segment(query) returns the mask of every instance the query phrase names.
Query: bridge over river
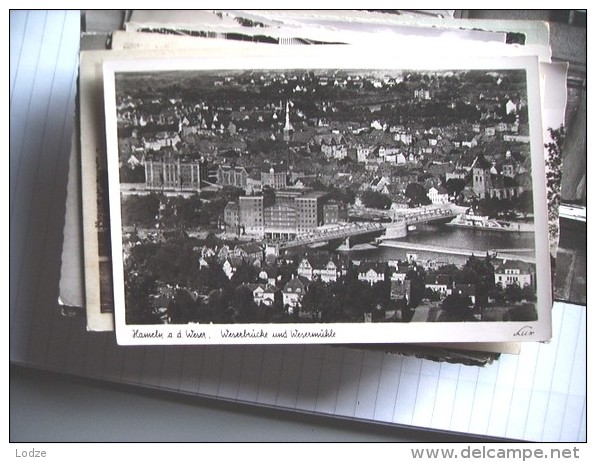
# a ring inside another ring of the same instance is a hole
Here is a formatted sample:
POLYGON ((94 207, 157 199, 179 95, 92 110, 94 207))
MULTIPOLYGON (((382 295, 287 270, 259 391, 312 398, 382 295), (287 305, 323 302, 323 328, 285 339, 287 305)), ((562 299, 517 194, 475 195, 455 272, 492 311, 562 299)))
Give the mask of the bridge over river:
POLYGON ((409 226, 419 224, 434 222, 445 222, 450 220, 456 216, 456 214, 451 208, 429 207, 423 207, 425 208, 409 209, 402 212, 399 211, 394 214, 397 219, 403 219, 408 227, 409 226))
POLYGON ((279 242, 279 249, 282 250, 300 246, 333 241, 342 241, 356 236, 371 235, 371 241, 375 234, 380 235, 385 231, 385 224, 374 222, 354 222, 331 227, 322 227, 315 229, 310 232, 301 234, 295 238, 285 241, 279 242))
POLYGON ((331 226, 325 226, 314 229, 307 233, 303 233, 292 239, 278 243, 281 251, 289 248, 333 241, 345 241, 349 247, 349 238, 360 236, 370 236, 371 241, 376 238, 383 240, 390 239, 397 239, 406 236, 409 227, 425 223, 447 221, 456 216, 452 209, 428 206, 423 208, 387 212, 366 210, 350 211, 350 218, 353 222, 331 226))

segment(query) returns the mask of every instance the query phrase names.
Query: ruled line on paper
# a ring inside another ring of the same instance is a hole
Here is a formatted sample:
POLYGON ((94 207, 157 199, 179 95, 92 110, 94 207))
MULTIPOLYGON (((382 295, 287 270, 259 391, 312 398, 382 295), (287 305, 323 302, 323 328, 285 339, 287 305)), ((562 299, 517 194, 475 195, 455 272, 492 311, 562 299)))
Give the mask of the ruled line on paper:
POLYGON ((354 417, 371 421, 374 417, 375 405, 378 398, 378 389, 380 385, 380 379, 383 360, 383 353, 379 351, 365 351, 362 360, 362 364, 358 390, 357 393, 357 406, 355 412, 354 417))
MULTIPOLYGON (((21 335, 11 335, 9 340, 11 359, 24 362, 31 362, 27 354, 30 327, 35 306, 31 303, 23 303, 21 288, 25 281, 28 267, 25 262, 24 255, 27 243, 23 225, 24 215, 31 206, 31 200, 24 202, 15 195, 18 184, 27 179, 21 177, 21 165, 24 156, 23 147, 24 142, 31 133, 29 129, 30 109, 35 81, 38 77, 38 60, 45 20, 45 12, 10 11, 10 23, 23 24, 21 40, 15 39, 14 35, 19 29, 11 30, 10 56, 11 62, 16 62, 15 78, 11 82, 9 126, 9 175, 10 179, 9 202, 10 251, 9 260, 11 277, 9 279, 9 304, 10 310, 9 327, 12 332, 19 330, 21 335), (18 215, 13 217, 13 205, 18 199, 23 206, 18 215)), ((34 151, 27 154, 39 158, 39 151, 34 151)), ((33 161, 30 165, 37 165, 33 161)))
POLYGON ((395 413, 395 408, 402 365, 402 358, 392 355, 384 354, 381 366, 381 370, 375 403, 373 419, 382 422, 391 422, 395 413))
MULTIPOLYGON (((529 406, 529 410, 524 431, 524 438, 533 441, 537 441, 541 439, 544 432, 544 425, 546 414, 548 410, 548 405, 558 351, 559 341, 560 327, 556 327, 556 332, 553 332, 554 338, 548 348, 539 348, 531 389, 531 393, 529 406)), ((552 315, 561 319, 563 314, 561 309, 552 315)), ((557 319, 560 326, 561 320, 557 319)))
POLYGON ((488 419, 488 432, 493 435, 505 435, 509 413, 515 377, 518 365, 517 357, 510 356, 502 357, 503 361, 499 360, 497 364, 497 373, 490 408, 488 419))
POLYGON ((343 354, 343 348, 339 347, 326 347, 321 367, 321 373, 317 389, 315 407, 316 412, 322 413, 330 415, 334 415, 336 411, 337 397, 337 391, 339 386, 341 374, 341 365, 343 354))
POLYGON ((220 384, 221 373, 224 348, 213 346, 207 346, 200 377, 198 391, 200 395, 217 396, 218 391, 220 384))
POLYGON ((225 350, 222 367, 219 387, 218 390, 218 397, 237 401, 239 392, 240 373, 243 359, 244 346, 240 345, 234 345, 225 350))
POLYGON ((305 348, 305 361, 303 361, 298 390, 296 403, 296 407, 305 411, 314 412, 316 408, 316 403, 320 380, 322 367, 324 359, 324 346, 308 345, 305 348))
POLYGON ((281 367, 283 363, 283 352, 277 347, 272 348, 265 348, 263 356, 263 365, 261 369, 261 374, 259 378, 259 383, 257 397, 257 402, 263 404, 271 406, 275 405, 280 379, 281 371, 281 367))
POLYGON ((163 370, 160 379, 159 387, 173 391, 179 391, 179 379, 182 366, 182 362, 184 354, 184 348, 166 348, 163 361, 163 370))
POLYGON ((450 422, 450 418, 454 410, 453 406, 457 385, 457 376, 461 365, 446 363, 441 363, 437 379, 439 386, 437 386, 430 426, 437 429, 445 430, 449 430, 450 422))
POLYGON ((10 55, 9 59, 10 79, 10 92, 9 107, 11 107, 10 102, 12 102, 14 90, 16 86, 16 77, 19 71, 21 57, 23 56, 22 49, 25 41, 29 11, 24 14, 15 11, 10 13, 9 19, 10 37, 10 55))
POLYGON ((63 206, 60 185, 66 174, 74 110, 74 92, 78 30, 78 12, 12 11, 10 15, 11 33, 10 59, 11 63, 10 137, 10 224, 11 232, 10 273, 10 329, 20 335, 10 335, 10 354, 11 360, 54 370, 64 370, 66 354, 65 326, 57 325, 59 314, 51 300, 55 287, 55 278, 59 265, 59 250, 56 244, 62 237, 63 206))
POLYGON ((402 368, 400 372, 400 376, 395 404, 395 409, 393 417, 393 423, 402 423, 406 425, 412 425, 414 410, 418 396, 418 389, 422 360, 410 357, 405 357, 402 361, 402 368))
POLYGON ((412 418, 412 425, 419 427, 430 427, 432 423, 432 419, 439 381, 440 363, 432 361, 421 361, 420 373, 418 378, 417 397, 412 418))

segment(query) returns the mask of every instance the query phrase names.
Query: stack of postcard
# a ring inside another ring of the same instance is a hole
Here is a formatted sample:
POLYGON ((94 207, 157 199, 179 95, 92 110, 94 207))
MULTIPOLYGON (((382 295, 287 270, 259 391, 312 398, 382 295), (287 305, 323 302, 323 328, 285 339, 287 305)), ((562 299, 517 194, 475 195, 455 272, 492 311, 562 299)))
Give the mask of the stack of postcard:
MULTIPOLYGON (((565 112, 566 64, 551 64, 547 28, 543 23, 479 22, 449 18, 449 10, 426 15, 344 11, 319 12, 251 11, 133 12, 127 15, 124 29, 111 32, 109 49, 80 52, 78 143, 74 143, 69 197, 76 226, 77 199, 81 201, 84 280, 81 284, 89 331, 114 330, 120 345, 263 344, 314 343, 345 344, 466 363, 486 363, 502 353, 516 353, 520 343, 550 340, 552 296, 551 257, 557 244, 557 185, 547 160, 560 150, 559 135, 565 112)), ((79 305, 72 282, 61 287, 65 305, 79 305)))

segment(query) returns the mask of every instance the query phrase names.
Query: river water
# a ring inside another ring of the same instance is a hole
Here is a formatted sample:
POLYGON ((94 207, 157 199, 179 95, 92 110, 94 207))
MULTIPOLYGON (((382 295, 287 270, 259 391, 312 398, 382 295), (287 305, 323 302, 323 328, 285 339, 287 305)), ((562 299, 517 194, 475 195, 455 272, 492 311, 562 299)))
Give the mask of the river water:
MULTIPOLYGON (((496 251, 500 254, 519 255, 528 258, 535 258, 534 233, 513 233, 451 227, 443 224, 428 224, 426 225, 419 225, 415 231, 409 233, 406 237, 394 241, 399 244, 411 243, 417 246, 433 246, 452 249, 458 249, 464 252, 471 252, 480 257, 484 257, 487 251, 496 251)), ((468 259, 469 255, 457 255, 425 250, 414 250, 406 248, 397 248, 381 246, 366 246, 366 249, 354 249, 344 252, 353 260, 375 260, 384 261, 401 259, 405 260, 408 253, 415 253, 419 259, 452 263, 461 265, 468 259)))

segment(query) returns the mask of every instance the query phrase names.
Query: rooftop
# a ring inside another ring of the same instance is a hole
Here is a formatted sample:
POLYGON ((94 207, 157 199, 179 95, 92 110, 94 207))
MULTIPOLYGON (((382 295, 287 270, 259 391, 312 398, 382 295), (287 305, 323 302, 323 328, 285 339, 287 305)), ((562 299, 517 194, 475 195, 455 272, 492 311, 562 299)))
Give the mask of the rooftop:
POLYGON ((318 199, 326 196, 328 193, 324 191, 311 191, 299 197, 296 198, 298 199, 318 199))

